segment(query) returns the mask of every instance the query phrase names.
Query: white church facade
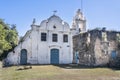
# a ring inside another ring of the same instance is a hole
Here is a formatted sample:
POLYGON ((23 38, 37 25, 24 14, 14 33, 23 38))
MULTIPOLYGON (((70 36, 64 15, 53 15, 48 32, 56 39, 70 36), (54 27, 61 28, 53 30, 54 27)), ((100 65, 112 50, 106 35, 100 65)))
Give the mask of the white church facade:
POLYGON ((55 15, 53 15, 46 20, 43 20, 40 25, 37 25, 35 19, 34 19, 32 24, 31 26, 31 30, 27 31, 27 32, 23 38, 22 42, 19 43, 14 49, 14 51, 10 52, 6 58, 9 63, 10 64, 14 65, 19 64, 68 64, 72 63, 73 59, 73 41, 72 37, 75 35, 80 33, 81 32, 86 30, 85 25, 86 27, 85 22, 86 22, 82 15, 82 13, 78 10, 76 15, 73 19, 73 24, 71 29, 69 25, 69 24, 65 22, 59 17, 55 15))

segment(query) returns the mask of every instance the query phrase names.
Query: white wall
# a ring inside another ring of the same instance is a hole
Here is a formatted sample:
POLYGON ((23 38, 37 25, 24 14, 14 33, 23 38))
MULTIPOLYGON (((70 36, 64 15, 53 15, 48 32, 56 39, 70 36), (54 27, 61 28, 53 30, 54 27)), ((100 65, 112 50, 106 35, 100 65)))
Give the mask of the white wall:
POLYGON ((57 16, 54 15, 52 16, 46 20, 42 21, 39 27, 39 25, 33 25, 31 31, 31 33, 27 34, 24 41, 17 46, 14 51, 15 51, 15 53, 11 52, 9 54, 7 57, 8 60, 10 64, 19 64, 20 62, 20 53, 21 49, 26 49, 28 53, 26 54, 28 55, 27 58, 27 62, 33 64, 50 64, 50 53, 51 49, 55 49, 53 48, 59 49, 59 63, 61 64, 65 64, 72 63, 72 57, 73 59, 72 53, 73 55, 72 51, 73 47, 72 46, 72 36, 69 25, 65 22, 64 22, 57 16), (41 33, 43 32, 47 33, 47 41, 41 41, 41 33), (58 42, 52 42, 52 34, 54 33, 58 34, 58 42), (66 34, 68 35, 68 42, 66 43, 63 42, 63 35, 66 34), (53 27, 55 24, 56 28, 54 29, 53 27))

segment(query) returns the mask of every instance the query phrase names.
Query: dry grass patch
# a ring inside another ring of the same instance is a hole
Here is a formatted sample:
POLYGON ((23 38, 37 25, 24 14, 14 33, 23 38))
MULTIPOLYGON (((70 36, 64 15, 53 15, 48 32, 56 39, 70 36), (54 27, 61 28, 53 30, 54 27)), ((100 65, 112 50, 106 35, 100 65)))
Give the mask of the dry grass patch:
POLYGON ((3 80, 1 79, 2 75, 2 62, 0 60, 0 80, 3 80))
POLYGON ((57 66, 49 65, 45 65, 41 66, 32 66, 32 69, 29 69, 16 71, 17 67, 15 66, 7 68, 3 68, 2 70, 2 74, 1 79, 4 80, 120 80, 120 72, 119 70, 115 70, 117 71, 107 68, 94 68, 90 69, 88 68, 84 69, 80 68, 76 69, 78 68, 72 68, 68 69, 57 66))

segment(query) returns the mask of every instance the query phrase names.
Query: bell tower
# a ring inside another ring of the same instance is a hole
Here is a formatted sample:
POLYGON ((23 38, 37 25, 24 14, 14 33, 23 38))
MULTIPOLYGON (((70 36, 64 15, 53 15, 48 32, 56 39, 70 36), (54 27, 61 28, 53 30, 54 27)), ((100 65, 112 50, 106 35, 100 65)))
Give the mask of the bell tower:
POLYGON ((80 9, 78 9, 75 16, 73 17, 73 21, 72 26, 73 34, 78 34, 82 32, 85 32, 86 30, 86 20, 84 16, 83 15, 83 14, 80 9))

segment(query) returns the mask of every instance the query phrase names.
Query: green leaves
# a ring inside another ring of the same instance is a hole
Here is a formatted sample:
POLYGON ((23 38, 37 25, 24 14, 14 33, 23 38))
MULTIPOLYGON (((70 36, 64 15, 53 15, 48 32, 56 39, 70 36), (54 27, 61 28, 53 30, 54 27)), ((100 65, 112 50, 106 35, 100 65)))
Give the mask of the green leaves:
POLYGON ((15 24, 14 27, 13 25, 11 29, 9 25, 4 23, 2 19, 0 19, 0 57, 3 53, 4 55, 4 51, 9 51, 7 50, 11 49, 17 45, 18 41, 18 35, 15 24))
POLYGON ((16 46, 17 42, 18 44, 17 33, 13 30, 8 30, 6 34, 8 35, 6 35, 6 39, 11 45, 12 46, 16 46))

